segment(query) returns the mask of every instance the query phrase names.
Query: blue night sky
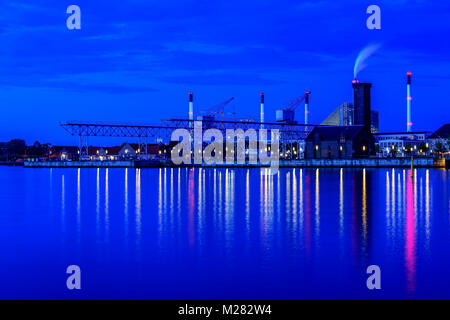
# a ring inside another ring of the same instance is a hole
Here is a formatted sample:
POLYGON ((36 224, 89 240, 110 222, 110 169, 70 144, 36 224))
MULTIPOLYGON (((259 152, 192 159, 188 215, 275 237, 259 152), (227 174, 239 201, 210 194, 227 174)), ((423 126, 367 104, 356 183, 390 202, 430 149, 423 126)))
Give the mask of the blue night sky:
MULTIPOLYGON (((156 123, 162 118, 188 115, 188 91, 194 91, 196 112, 235 96, 235 110, 240 116, 257 119, 259 115, 259 92, 266 93, 266 120, 275 119, 275 111, 283 102, 301 94, 305 89, 312 90, 310 122, 319 123, 342 102, 352 101, 353 64, 360 50, 370 43, 382 43, 380 49, 368 59, 368 65, 358 76, 359 80, 373 82, 372 108, 380 111, 380 131, 406 130, 406 71, 413 72, 412 102, 414 130, 435 130, 450 119, 450 109, 447 102, 450 85, 450 2, 442 1, 279 1, 137 1, 75 0, 70 2, 42 0, 5 1, 0 2, 0 97, 2 112, 0 120, 0 141, 23 137, 29 144, 36 140, 58 144, 74 144, 78 141, 64 132, 57 123, 68 120, 113 121, 156 123), (73 3, 79 5, 82 13, 82 30, 68 30, 66 26, 66 8, 73 3), (368 30, 366 26, 366 7, 374 3, 381 7, 381 30, 368 30)), ((297 120, 303 121, 303 109, 298 109, 297 120)))

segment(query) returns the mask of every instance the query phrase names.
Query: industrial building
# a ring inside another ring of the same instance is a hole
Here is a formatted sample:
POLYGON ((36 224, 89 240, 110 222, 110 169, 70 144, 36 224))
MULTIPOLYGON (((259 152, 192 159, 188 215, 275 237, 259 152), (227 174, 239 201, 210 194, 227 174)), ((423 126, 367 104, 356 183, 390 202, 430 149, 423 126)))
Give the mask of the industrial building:
POLYGON ((436 151, 443 150, 440 152, 444 153, 447 153, 447 155, 450 151, 450 122, 449 124, 445 124, 442 126, 428 137, 428 141, 431 149, 434 150, 438 150, 436 151))
POLYGON ((374 133, 378 133, 379 131, 379 112, 375 110, 371 110, 371 132, 374 133))
POLYGON ((343 103, 326 118, 321 127, 316 127, 311 131, 306 139, 305 148, 305 159, 338 159, 364 157, 375 155, 375 139, 371 131, 373 125, 371 120, 374 113, 373 119, 378 121, 378 112, 372 113, 371 106, 371 90, 372 84, 360 82, 356 79, 352 81, 354 103, 343 103))
POLYGON ((305 157, 308 159, 339 159, 365 157, 372 155, 375 155, 374 143, 375 141, 373 136, 367 126, 361 125, 356 125, 354 126, 339 126, 317 127, 313 129, 306 139, 306 152, 305 157))
POLYGON ((399 157, 409 155, 412 153, 420 152, 422 143, 427 148, 426 144, 427 142, 427 138, 430 133, 431 132, 422 131, 418 132, 396 132, 376 133, 374 134, 376 141, 377 150, 378 155, 384 157, 389 156, 394 157, 398 156, 399 157))
MULTIPOLYGON (((404 156, 416 152, 426 155, 428 132, 413 132, 411 118, 411 72, 407 72, 407 121, 406 132, 379 132, 379 112, 371 109, 371 83, 361 82, 356 79, 352 80, 353 102, 344 102, 337 108, 319 125, 309 123, 309 108, 311 92, 307 90, 300 96, 288 101, 276 111, 276 122, 268 122, 265 117, 265 93, 260 93, 260 121, 249 119, 225 119, 224 115, 237 114, 224 109, 235 99, 233 97, 200 113, 194 119, 194 94, 189 92, 189 108, 188 117, 167 119, 162 119, 161 124, 155 125, 132 125, 70 122, 60 125, 72 135, 80 138, 80 159, 89 159, 88 138, 94 136, 137 138, 139 143, 129 149, 128 154, 117 153, 117 159, 129 158, 150 159, 154 153, 149 150, 148 138, 160 142, 157 152, 163 157, 168 157, 171 149, 178 141, 171 141, 171 133, 177 129, 186 129, 192 133, 197 122, 201 122, 201 130, 216 129, 225 135, 226 130, 278 130, 280 134, 280 158, 288 160, 295 159, 338 159, 377 156, 404 156), (300 105, 304 105, 304 124, 295 119, 295 112, 300 105)), ((430 136, 437 143, 447 143, 449 124, 430 136)), ((265 140, 257 140, 267 144, 269 149, 271 145, 270 137, 265 140)), ((107 156, 100 153, 103 149, 99 151, 99 156, 107 156)))
MULTIPOLYGON (((349 102, 344 102, 329 115, 320 125, 335 126, 350 126, 354 124, 354 116, 355 108, 353 104, 349 102)), ((379 112, 375 110, 371 110, 371 132, 375 133, 379 132, 379 112)))
POLYGON ((321 124, 322 125, 333 126, 349 126, 353 125, 354 111, 354 107, 353 103, 348 102, 344 102, 329 115, 321 124))

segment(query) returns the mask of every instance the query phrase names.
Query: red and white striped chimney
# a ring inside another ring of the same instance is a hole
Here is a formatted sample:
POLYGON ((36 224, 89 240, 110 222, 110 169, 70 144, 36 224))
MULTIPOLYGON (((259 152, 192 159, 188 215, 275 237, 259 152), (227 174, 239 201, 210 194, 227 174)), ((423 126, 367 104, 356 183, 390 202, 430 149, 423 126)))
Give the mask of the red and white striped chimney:
POLYGON ((189 113, 190 127, 193 127, 193 123, 192 121, 194 120, 194 116, 193 101, 193 94, 191 91, 189 94, 189 113))
POLYGON ((312 92, 306 91, 305 92, 305 125, 309 124, 308 123, 309 109, 309 94, 312 92))
POLYGON ((411 132, 412 127, 411 114, 411 99, 412 101, 411 92, 411 88, 410 90, 411 84, 411 72, 407 72, 407 132, 411 132))
POLYGON ((261 93, 261 99, 260 112, 260 116, 261 128, 263 128, 264 118, 264 102, 265 104, 264 97, 264 93, 261 93))

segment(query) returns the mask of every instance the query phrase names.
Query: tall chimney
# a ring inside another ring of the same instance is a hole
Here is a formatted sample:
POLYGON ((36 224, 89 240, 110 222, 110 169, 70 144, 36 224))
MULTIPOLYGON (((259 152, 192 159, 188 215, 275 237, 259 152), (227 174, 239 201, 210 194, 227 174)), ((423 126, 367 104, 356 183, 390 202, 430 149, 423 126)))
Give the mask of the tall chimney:
POLYGON ((261 93, 261 99, 260 112, 260 116, 261 128, 263 128, 264 118, 264 93, 261 93))
POLYGON ((352 85, 354 90, 354 125, 365 125, 370 131, 371 125, 371 89, 372 83, 366 83, 360 82, 356 79, 352 81, 352 85))
POLYGON ((308 123, 309 107, 309 94, 312 92, 306 91, 305 92, 305 125, 309 124, 308 123))
POLYGON ((411 86, 411 72, 407 72, 407 132, 411 132, 412 127, 411 114, 411 100, 412 100, 410 88, 411 86))
POLYGON ((194 116, 193 103, 193 94, 191 91, 189 94, 189 117, 190 123, 189 125, 192 129, 193 125, 194 116))

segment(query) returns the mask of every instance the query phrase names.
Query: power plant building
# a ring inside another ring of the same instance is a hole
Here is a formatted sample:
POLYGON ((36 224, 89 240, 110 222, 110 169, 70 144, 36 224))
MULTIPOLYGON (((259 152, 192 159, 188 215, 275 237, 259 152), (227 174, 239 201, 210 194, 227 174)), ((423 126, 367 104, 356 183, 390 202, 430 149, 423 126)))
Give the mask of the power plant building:
POLYGON ((311 159, 342 159, 358 157, 366 157, 371 155, 375 155, 375 150, 374 146, 375 140, 373 136, 366 126, 358 125, 353 126, 333 126, 315 127, 308 136, 305 143, 305 157, 311 159))
POLYGON ((346 126, 348 126, 353 125, 354 109, 354 108, 353 104, 349 102, 344 102, 346 103, 343 103, 328 116, 321 124, 323 125, 346 126))
POLYGON ((343 103, 326 118, 322 123, 323 127, 315 127, 306 138, 305 153, 305 158, 316 159, 328 159, 361 157, 365 157, 375 155, 375 139, 372 133, 374 129, 378 130, 378 112, 371 110, 371 83, 362 83, 355 79, 352 83, 354 94, 354 103, 343 103), (372 124, 372 114, 375 121, 372 124))
POLYGON ((378 133, 379 131, 379 112, 375 110, 371 110, 371 132, 374 133, 378 133))
MULTIPOLYGON (((339 126, 350 126, 354 124, 354 120, 355 108, 353 104, 348 102, 343 103, 328 116, 320 125, 339 126)), ((379 112, 375 110, 371 110, 371 115, 370 119, 371 123, 371 132, 375 133, 379 132, 379 112)))

